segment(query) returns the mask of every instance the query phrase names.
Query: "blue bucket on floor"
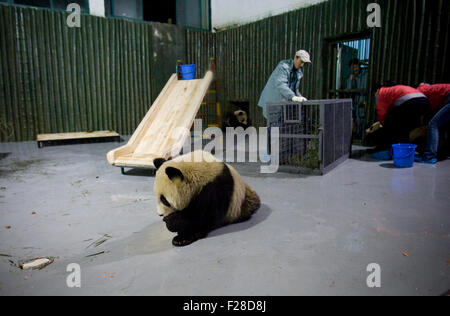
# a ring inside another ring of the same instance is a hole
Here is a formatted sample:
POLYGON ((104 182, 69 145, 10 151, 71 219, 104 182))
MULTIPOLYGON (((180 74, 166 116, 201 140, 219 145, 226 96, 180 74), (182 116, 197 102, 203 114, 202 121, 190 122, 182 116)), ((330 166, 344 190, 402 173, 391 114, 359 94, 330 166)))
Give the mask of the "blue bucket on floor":
POLYGON ((396 145, 392 145, 392 154, 394 162, 394 166, 398 168, 408 168, 412 167, 414 163, 415 151, 417 147, 417 145, 411 144, 394 144, 396 145))
POLYGON ((188 65, 180 65, 180 72, 182 76, 183 80, 188 80, 195 79, 195 64, 192 64, 188 65))

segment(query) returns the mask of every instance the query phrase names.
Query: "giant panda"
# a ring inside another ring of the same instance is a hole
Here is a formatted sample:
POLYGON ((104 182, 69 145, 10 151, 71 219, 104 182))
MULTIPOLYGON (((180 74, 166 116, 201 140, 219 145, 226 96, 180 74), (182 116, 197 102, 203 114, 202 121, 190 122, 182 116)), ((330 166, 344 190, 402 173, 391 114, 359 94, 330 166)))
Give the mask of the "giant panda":
POLYGON ((231 127, 235 128, 240 127, 246 129, 251 126, 251 121, 247 114, 247 112, 243 110, 239 109, 239 110, 232 112, 227 112, 222 127, 223 131, 227 131, 226 130, 227 127, 231 127))
POLYGON ((260 207, 260 199, 256 192, 247 185, 233 167, 217 159, 210 153, 202 151, 197 151, 169 160, 159 158, 154 160, 154 164, 157 170, 155 175, 154 192, 157 199, 157 212, 163 219, 169 231, 179 233, 172 240, 173 246, 185 246, 207 236, 210 231, 223 226, 248 220, 260 207))

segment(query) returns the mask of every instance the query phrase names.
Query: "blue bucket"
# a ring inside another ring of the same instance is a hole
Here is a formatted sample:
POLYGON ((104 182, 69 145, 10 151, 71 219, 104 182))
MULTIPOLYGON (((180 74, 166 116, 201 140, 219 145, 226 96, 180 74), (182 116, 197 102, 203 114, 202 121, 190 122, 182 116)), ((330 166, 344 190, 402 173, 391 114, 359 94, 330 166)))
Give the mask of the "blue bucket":
POLYGON ((180 72, 184 81, 185 80, 195 79, 195 64, 192 64, 188 65, 180 65, 180 72))
POLYGON ((392 145, 392 150, 393 154, 392 154, 394 162, 394 166, 398 168, 408 168, 412 167, 414 163, 415 151, 417 147, 417 145, 411 144, 394 144, 396 145, 392 145))

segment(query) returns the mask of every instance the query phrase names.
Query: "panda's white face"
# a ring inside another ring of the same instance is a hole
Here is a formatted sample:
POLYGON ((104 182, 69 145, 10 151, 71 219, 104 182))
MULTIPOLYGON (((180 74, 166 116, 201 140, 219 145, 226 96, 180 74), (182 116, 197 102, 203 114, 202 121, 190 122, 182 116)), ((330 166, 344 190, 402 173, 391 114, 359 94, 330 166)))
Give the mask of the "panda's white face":
POLYGON ((170 203, 164 195, 160 195, 158 199, 157 206, 157 212, 159 216, 167 216, 174 212, 175 210, 172 208, 170 203))
POLYGON ((193 197, 198 194, 205 183, 208 183, 218 175, 223 168, 223 164, 215 159, 210 153, 194 152, 176 158, 170 161, 166 161, 163 159, 156 159, 154 163, 157 169, 154 186, 154 193, 157 200, 157 213, 161 216, 167 216, 175 212, 184 210, 188 207, 193 197), (182 160, 186 157, 190 158, 191 155, 195 156, 197 155, 205 161, 197 162, 192 162, 199 160, 190 159, 188 163, 182 160), (206 162, 206 159, 213 161, 211 162, 206 162))
POLYGON ((247 115, 245 111, 239 110, 237 111, 234 112, 234 113, 238 121, 243 124, 247 124, 247 115))
MULTIPOLYGON (((155 185, 154 189, 157 199, 157 212, 159 216, 167 216, 177 211, 179 206, 179 201, 175 197, 179 196, 183 193, 178 192, 177 185, 171 180, 167 181, 165 174, 155 179, 155 185)), ((178 179, 174 181, 179 181, 178 179)))
POLYGON ((182 164, 171 161, 157 170, 155 179, 154 192, 157 199, 157 213, 161 216, 167 216, 177 211, 180 211, 184 209, 188 206, 193 194, 180 168, 182 164))

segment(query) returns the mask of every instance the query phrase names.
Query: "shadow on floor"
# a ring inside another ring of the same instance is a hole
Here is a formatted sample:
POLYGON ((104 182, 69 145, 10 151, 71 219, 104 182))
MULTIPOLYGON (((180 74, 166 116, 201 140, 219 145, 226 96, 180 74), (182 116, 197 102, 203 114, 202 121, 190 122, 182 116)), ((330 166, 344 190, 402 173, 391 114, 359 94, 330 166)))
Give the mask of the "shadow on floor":
POLYGON ((156 170, 154 169, 147 169, 131 168, 133 169, 123 170, 125 171, 121 174, 128 176, 139 176, 150 177, 154 177, 156 172, 156 170))
POLYGON ((395 163, 384 163, 380 164, 380 168, 381 167, 389 169, 399 169, 401 168, 396 168, 394 164, 395 163))
POLYGON ((267 219, 273 211, 266 205, 262 204, 259 210, 247 221, 240 223, 232 224, 213 231, 209 233, 207 238, 214 238, 223 235, 243 231, 251 228, 261 223, 267 219))
POLYGON ((120 143, 125 141, 122 137, 101 137, 99 138, 90 138, 74 139, 58 140, 44 141, 38 142, 38 147, 43 146, 39 148, 47 147, 62 146, 75 145, 86 144, 105 143, 112 142, 116 142, 120 143))
MULTIPOLYGON (((86 252, 83 256, 86 264, 93 265, 99 265, 131 258, 132 257, 160 253, 172 250, 176 248, 172 244, 172 239, 175 235, 167 230, 166 226, 162 220, 151 223, 139 232, 135 232, 126 238, 109 242, 105 241, 98 247, 90 247, 86 248, 86 252)), ((258 225, 267 219, 273 211, 269 207, 263 204, 259 210, 253 215, 251 219, 245 222, 229 225, 211 232, 207 236, 203 241, 208 242, 208 239, 216 238, 222 235, 244 231, 258 225)), ((196 243, 182 248, 195 247, 196 243)))

